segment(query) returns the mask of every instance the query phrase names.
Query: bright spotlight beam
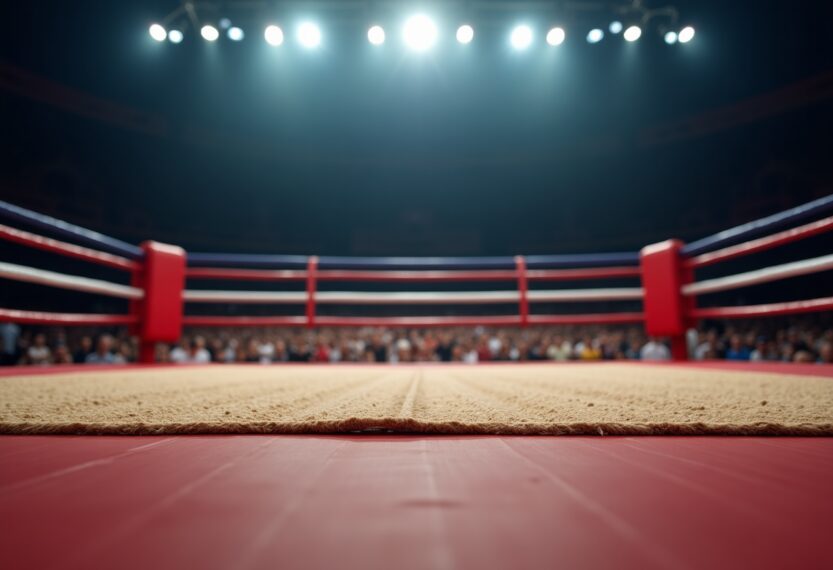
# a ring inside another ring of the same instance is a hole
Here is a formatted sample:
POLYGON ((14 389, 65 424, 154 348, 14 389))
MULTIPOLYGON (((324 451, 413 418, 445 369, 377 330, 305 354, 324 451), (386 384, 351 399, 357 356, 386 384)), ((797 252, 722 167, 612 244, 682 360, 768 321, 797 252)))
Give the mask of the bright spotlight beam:
POLYGON ((418 52, 423 52, 429 50, 436 42, 438 33, 436 25, 431 19, 424 15, 419 14, 409 18, 405 23, 403 34, 405 44, 412 50, 418 52))
POLYGON ((665 43, 671 45, 677 42, 678 38, 677 33, 674 31, 669 31, 664 34, 664 39, 665 43))
POLYGON ((623 28, 623 24, 619 21, 612 21, 609 25, 609 29, 610 33, 615 34, 622 32, 623 28))
POLYGON ((642 31, 639 26, 634 25, 627 28, 624 32, 623 36, 626 41, 630 42, 634 42, 641 37, 642 31))
POLYGON ((311 49, 320 46, 322 35, 319 27, 311 22, 305 22, 298 27, 297 36, 298 41, 303 47, 311 49))
POLYGON ((546 38, 547 43, 552 46, 556 46, 562 44, 566 37, 564 29, 559 27, 554 27, 548 31, 546 38))
POLYGON ((278 46, 282 44, 284 40, 284 35, 280 27, 274 25, 270 25, 266 27, 264 33, 264 37, 267 43, 272 46, 278 46))
POLYGON ((591 44, 595 44, 600 42, 604 36, 604 32, 600 29, 596 28, 589 31, 586 37, 586 41, 591 44))
POLYGON ((467 24, 463 24, 457 29, 456 36, 457 41, 462 44, 469 44, 473 40, 474 34, 473 27, 467 24))
POLYGON ((200 30, 201 35, 206 41, 213 42, 217 40, 219 36, 219 32, 214 26, 210 25, 204 25, 200 30))
POLYGON ((242 29, 233 25, 232 27, 228 28, 227 33, 228 38, 233 41, 242 41, 245 35, 242 29))
POLYGON ((153 23, 149 28, 149 33, 152 39, 158 42, 161 42, 165 40, 167 36, 167 32, 165 28, 161 25, 157 23, 153 23))
POLYGON ((679 32, 678 37, 678 41, 681 43, 687 43, 693 39, 695 34, 694 28, 690 26, 686 26, 679 32))
POLYGON ((373 25, 368 31, 368 40, 371 44, 376 45, 380 45, 384 43, 385 39, 385 33, 383 28, 378 25, 373 25))
POLYGON ((531 45, 533 38, 533 31, 528 25, 518 25, 512 31, 510 37, 510 42, 513 48, 517 50, 525 50, 531 45))
POLYGON ((175 44, 179 44, 183 41, 184 37, 183 33, 179 29, 174 29, 168 32, 168 37, 169 41, 175 44))

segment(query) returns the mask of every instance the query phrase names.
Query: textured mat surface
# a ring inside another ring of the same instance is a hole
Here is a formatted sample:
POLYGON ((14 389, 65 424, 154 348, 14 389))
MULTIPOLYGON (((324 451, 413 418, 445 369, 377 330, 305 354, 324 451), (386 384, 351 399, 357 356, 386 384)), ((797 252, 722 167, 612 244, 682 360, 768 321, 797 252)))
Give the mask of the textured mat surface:
POLYGON ((833 435, 833 380, 819 377, 627 364, 604 364, 357 367, 297 366, 223 366, 184 368, 131 369, 0 378, 0 433, 90 433, 131 434, 217 433, 331 433, 370 430, 457 434, 712 434, 833 435))

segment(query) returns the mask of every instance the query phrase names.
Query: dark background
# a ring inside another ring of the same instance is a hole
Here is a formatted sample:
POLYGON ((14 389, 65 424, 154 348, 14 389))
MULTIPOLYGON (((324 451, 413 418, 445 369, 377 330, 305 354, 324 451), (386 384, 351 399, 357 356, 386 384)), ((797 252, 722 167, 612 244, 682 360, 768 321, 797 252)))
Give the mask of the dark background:
MULTIPOLYGON (((240 15, 231 4, 222 12, 247 31, 246 41, 205 43, 190 28, 182 45, 152 42, 146 29, 179 5, 175 2, 27 2, 6 6, 2 41, 0 187, 1 198, 136 243, 150 237, 200 251, 349 255, 489 255, 633 250, 666 237, 693 239, 833 192, 833 55, 831 3, 676 1, 682 24, 694 25, 698 33, 691 44, 667 46, 652 29, 633 45, 611 37, 592 47, 583 37, 594 24, 605 28, 613 16, 604 13, 562 18, 568 41, 554 49, 542 42, 550 19, 519 9, 476 25, 475 42, 459 47, 452 39, 459 18, 452 5, 436 4, 443 40, 429 55, 411 56, 401 46, 397 31, 405 12, 380 12, 389 37, 381 50, 368 45, 365 34, 372 17, 316 12, 326 40, 320 51, 307 52, 295 47, 290 28, 303 11, 240 15), (512 26, 524 17, 537 28, 537 42, 527 53, 513 53, 505 40, 512 26), (288 41, 277 50, 264 43, 261 30, 270 19, 282 23, 288 41)), ((782 254, 830 250, 829 241, 782 254)))

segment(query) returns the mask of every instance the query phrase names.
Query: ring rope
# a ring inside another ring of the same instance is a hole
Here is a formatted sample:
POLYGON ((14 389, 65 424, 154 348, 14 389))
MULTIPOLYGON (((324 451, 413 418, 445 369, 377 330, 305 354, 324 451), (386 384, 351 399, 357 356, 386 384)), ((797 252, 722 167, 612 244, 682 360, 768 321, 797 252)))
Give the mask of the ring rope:
MULTIPOLYGON (((315 275, 318 281, 404 282, 434 282, 515 281, 517 277, 517 270, 414 270, 318 270, 315 275)), ((185 275, 191 279, 239 280, 252 281, 305 281, 307 272, 303 270, 283 270, 188 267, 185 275)), ((616 267, 540 270, 527 270, 527 279, 531 281, 554 281, 587 280, 626 277, 639 277, 641 273, 640 267, 618 266, 616 267)))
POLYGON ((697 256, 686 260, 685 265, 691 268, 698 268, 756 253, 817 235, 833 229, 833 216, 811 223, 764 237, 697 256))
POLYGON ((64 242, 0 224, 0 238, 12 242, 33 247, 42 250, 60 254, 114 268, 130 271, 137 271, 141 266, 136 262, 124 257, 64 242))
POLYGON ((79 313, 61 313, 0 308, 0 322, 12 322, 21 324, 42 325, 104 325, 108 326, 137 324, 139 320, 138 315, 122 315, 79 313))
POLYGON ((751 286, 827 270, 833 269, 833 253, 824 256, 778 265, 734 275, 687 284, 682 287, 682 293, 687 296, 693 296, 730 290, 742 287, 751 286))
POLYGON ((697 308, 692 311, 692 316, 697 319, 716 318, 724 319, 729 318, 747 318, 765 316, 769 317, 812 312, 828 311, 833 310, 833 296, 815 299, 733 307, 721 307, 697 308))
MULTIPOLYGON (((336 292, 332 291, 316 293, 316 304, 357 304, 364 305, 399 304, 492 304, 515 303, 521 300, 518 291, 501 291, 459 292, 360 292, 352 291, 336 292)), ((185 290, 184 301, 194 303, 256 303, 301 304, 306 302, 308 295, 304 292, 273 292, 206 290, 185 290)), ((529 302, 607 301, 630 300, 642 300, 644 292, 642 288, 605 288, 601 289, 567 290, 550 290, 528 291, 529 302)))
POLYGON ((145 292, 139 288, 112 283, 107 281, 53 272, 5 262, 0 262, 0 277, 8 279, 77 291, 91 293, 96 293, 113 297, 135 300, 142 299, 145 292))

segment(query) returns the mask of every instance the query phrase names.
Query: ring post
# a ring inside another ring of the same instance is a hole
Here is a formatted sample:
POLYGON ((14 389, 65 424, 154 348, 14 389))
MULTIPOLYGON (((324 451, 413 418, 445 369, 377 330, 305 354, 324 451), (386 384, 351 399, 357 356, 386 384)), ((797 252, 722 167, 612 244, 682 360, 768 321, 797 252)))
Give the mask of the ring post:
POLYGON ((641 250, 640 259, 644 296, 643 300, 646 332, 651 336, 670 336, 672 357, 676 361, 688 360, 688 351, 686 341, 686 331, 691 324, 690 313, 693 306, 693 297, 687 298, 682 295, 682 285, 692 282, 693 274, 691 269, 684 266, 681 251, 683 244, 680 240, 668 240, 663 242, 647 246, 641 250))
POLYGON ((317 286, 317 278, 318 256, 309 256, 307 263, 307 270, 306 291, 307 295, 306 306, 306 324, 307 328, 314 328, 315 324, 316 310, 316 304, 315 297, 317 286))
POLYGON ((155 359, 155 345, 159 342, 177 342, 181 336, 183 313, 183 293, 185 282, 185 252, 181 247, 146 240, 141 246, 144 254, 142 271, 134 275, 134 284, 144 290, 144 298, 133 307, 139 317, 138 333, 140 340, 140 351, 139 360, 143 363, 153 363, 155 359))
POLYGON ((515 257, 519 298, 519 309, 520 325, 525 328, 529 323, 528 281, 527 276, 526 261, 524 256, 519 255, 515 257))

